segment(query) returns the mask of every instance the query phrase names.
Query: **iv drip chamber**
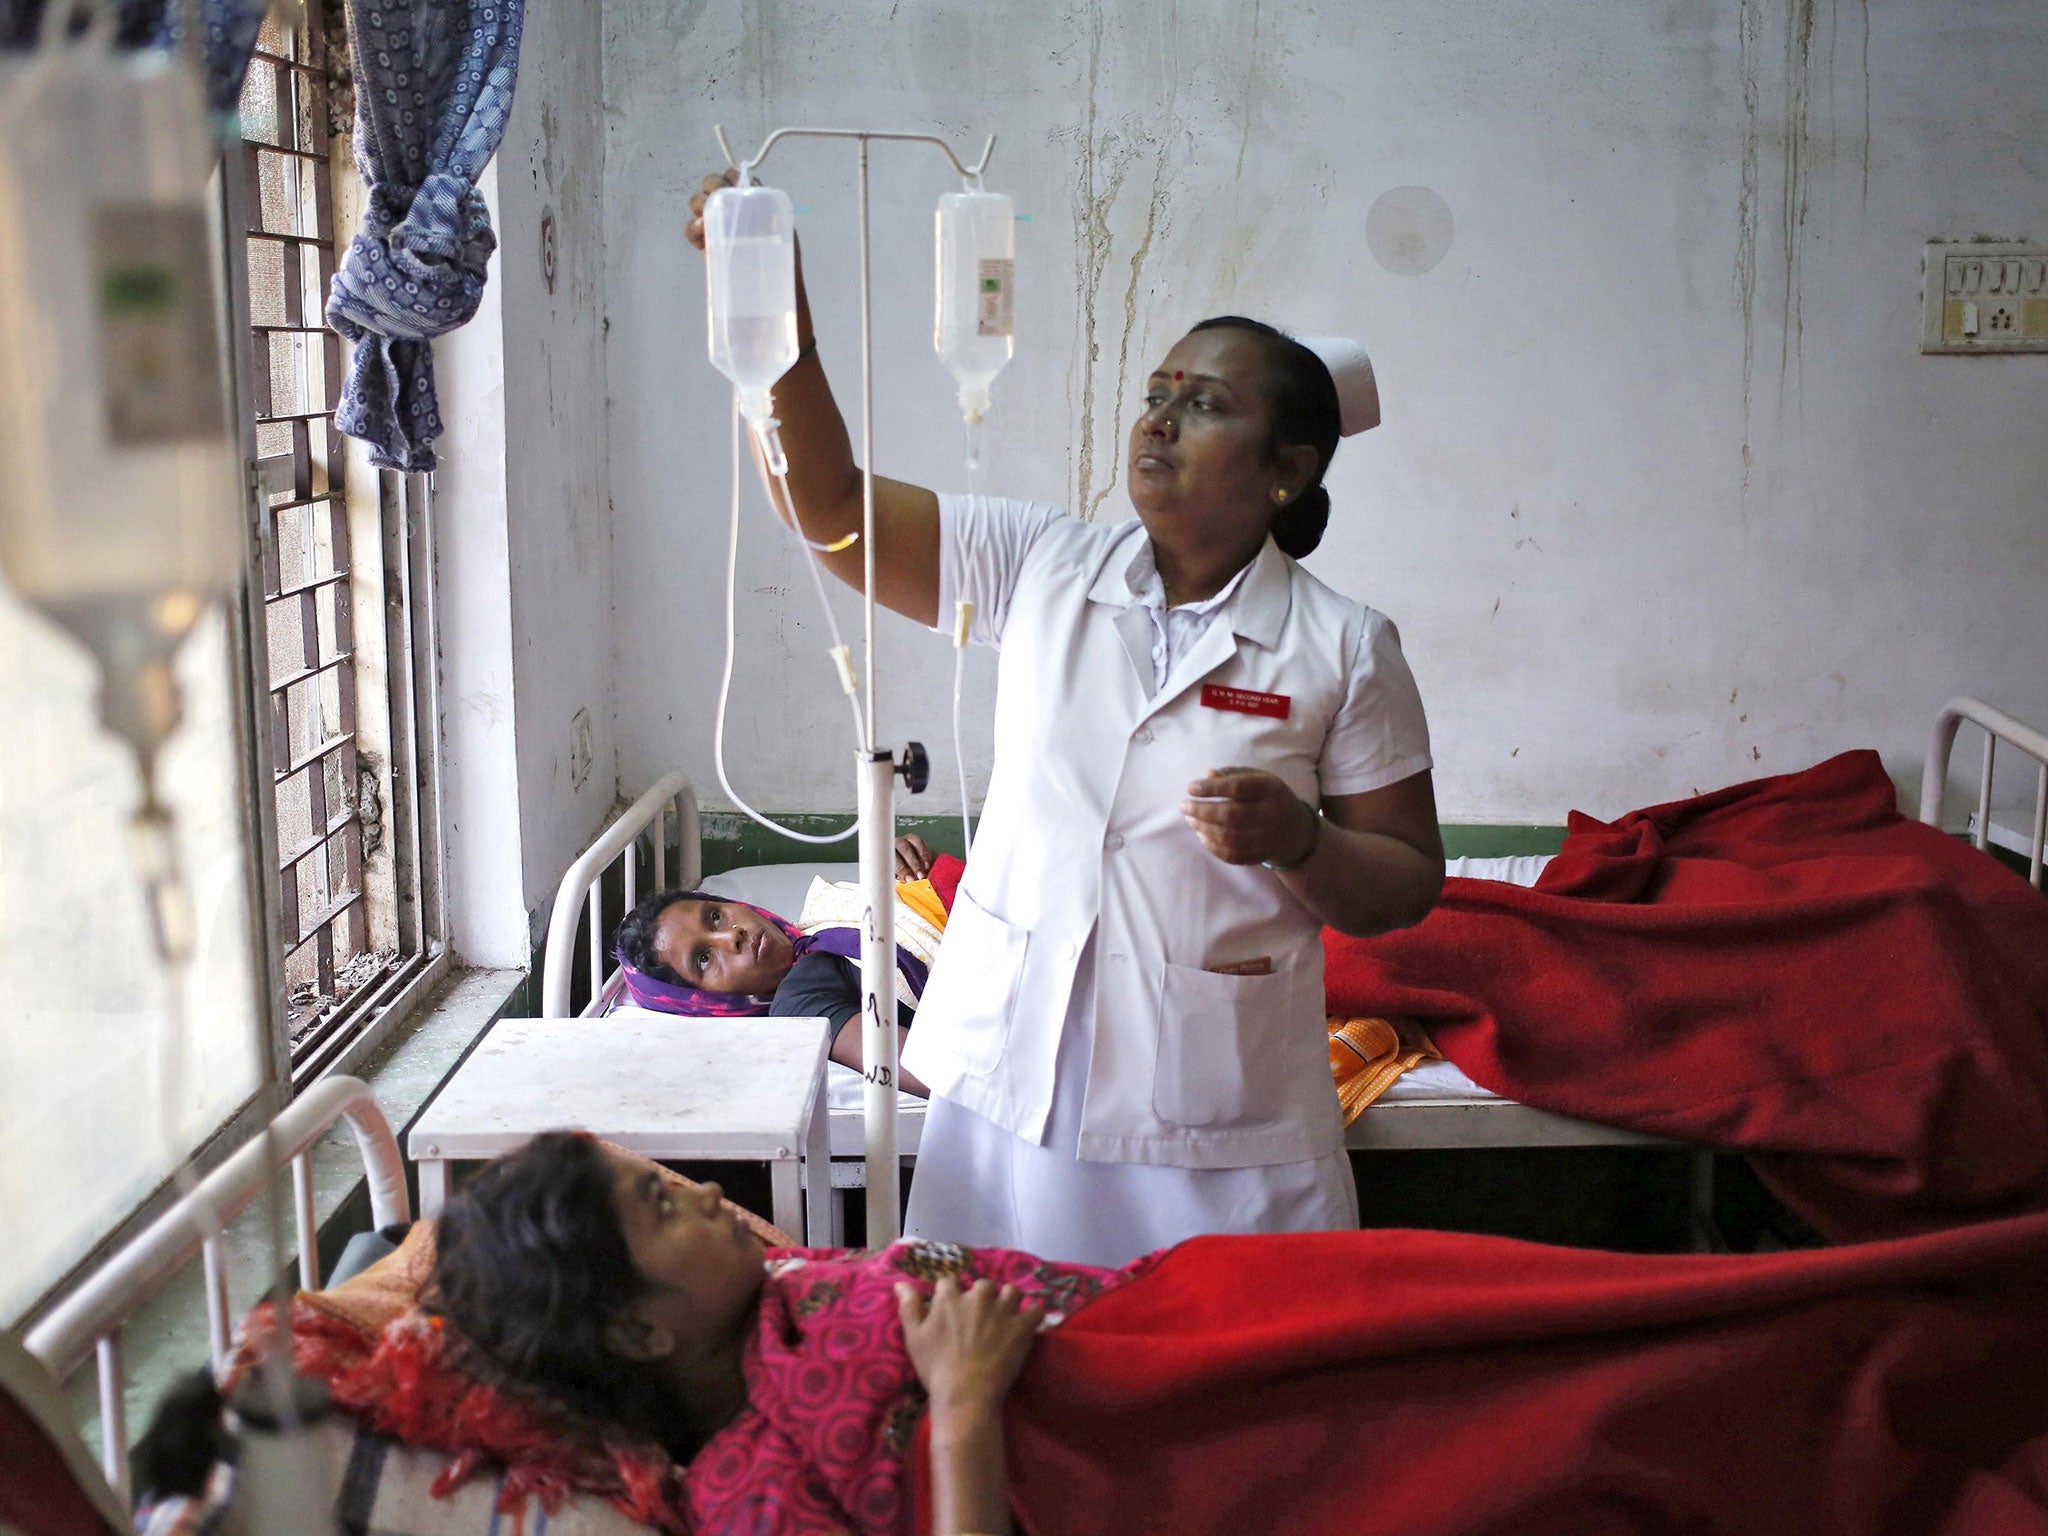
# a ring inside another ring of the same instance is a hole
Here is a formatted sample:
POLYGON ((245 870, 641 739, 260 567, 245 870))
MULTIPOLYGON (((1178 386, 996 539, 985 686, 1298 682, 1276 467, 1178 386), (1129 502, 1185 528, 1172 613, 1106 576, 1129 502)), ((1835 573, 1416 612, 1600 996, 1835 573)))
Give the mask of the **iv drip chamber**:
POLYGON ((797 362, 799 349, 797 332, 794 213, 788 196, 779 189, 753 185, 720 189, 712 194, 704 208, 709 359, 739 392, 742 412, 757 430, 770 420, 771 387, 797 362))
POLYGON ((220 285, 225 266, 210 214, 215 141, 196 75, 181 57, 148 51, 117 55, 97 46, 56 46, 14 72, 0 91, 0 569, 17 594, 68 630, 101 663, 103 720, 137 749, 144 769, 180 714, 170 658, 208 604, 233 589, 242 569, 245 494, 226 403, 220 285))
POLYGON ((990 384, 1012 357, 1015 230, 1013 204, 1008 196, 976 190, 942 194, 936 210, 936 282, 935 351, 955 377, 962 416, 969 426, 978 426, 990 406, 990 384))
POLYGON ((182 59, 147 51, 122 55, 84 46, 55 48, 19 73, 0 98, 0 565, 21 597, 49 610, 66 603, 227 592, 242 568, 242 494, 225 399, 218 285, 224 263, 209 230, 208 197, 214 142, 197 79, 182 59))

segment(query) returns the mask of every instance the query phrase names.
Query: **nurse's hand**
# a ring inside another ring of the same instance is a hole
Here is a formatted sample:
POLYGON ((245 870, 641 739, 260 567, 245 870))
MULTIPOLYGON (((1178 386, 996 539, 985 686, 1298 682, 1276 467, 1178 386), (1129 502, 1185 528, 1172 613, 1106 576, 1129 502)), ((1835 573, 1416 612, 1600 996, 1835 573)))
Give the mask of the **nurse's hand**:
POLYGON ((707 174, 703 177, 700 191, 692 197, 689 203, 691 215, 684 228, 686 242, 702 253, 705 249, 704 207, 711 194, 720 189, 737 184, 737 174, 729 169, 723 172, 707 174))
POLYGON ((1180 810, 1209 853, 1223 862, 1241 865, 1271 862, 1285 866, 1297 865, 1313 851, 1319 835, 1318 816, 1285 782, 1269 772, 1245 767, 1217 768, 1190 785, 1180 810))

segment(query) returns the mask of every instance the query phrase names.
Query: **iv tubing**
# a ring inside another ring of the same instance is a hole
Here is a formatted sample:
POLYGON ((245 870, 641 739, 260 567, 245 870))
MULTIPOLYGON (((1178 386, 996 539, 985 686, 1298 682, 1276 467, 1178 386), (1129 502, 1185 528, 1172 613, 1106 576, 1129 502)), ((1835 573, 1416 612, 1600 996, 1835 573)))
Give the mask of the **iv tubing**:
MULTIPOLYGON (((955 654, 952 705, 952 726, 963 838, 963 862, 970 857, 973 836, 970 797, 966 770, 962 721, 965 659, 974 606, 972 602, 962 599, 956 601, 953 640, 955 654)), ((978 501, 980 496, 980 457, 976 440, 979 424, 969 424, 966 429, 969 435, 967 461, 969 501, 978 501)))
POLYGON ((966 635, 971 623, 973 604, 963 600, 956 603, 955 658, 952 704, 952 719, 956 765, 960 797, 963 840, 963 863, 971 854, 972 835, 971 805, 964 756, 961 716, 966 650, 966 635))
MULTIPOLYGON (((783 826, 748 804, 733 787, 725 759, 725 730, 736 652, 736 593, 740 519, 741 460, 738 401, 735 397, 732 425, 732 488, 730 530, 728 549, 725 652, 714 731, 714 760, 719 782, 734 805, 757 824, 796 841, 819 846, 843 841, 858 833, 858 819, 840 832, 828 835, 803 833, 783 826)), ((833 639, 833 654, 844 687, 849 678, 849 663, 812 554, 807 548, 803 554, 833 639)), ((856 740, 860 739, 861 720, 850 688, 845 689, 853 706, 856 740)), ((781 480, 782 492, 794 519, 794 502, 789 500, 785 476, 781 480)), ((800 529, 793 529, 800 542, 806 543, 800 529)))

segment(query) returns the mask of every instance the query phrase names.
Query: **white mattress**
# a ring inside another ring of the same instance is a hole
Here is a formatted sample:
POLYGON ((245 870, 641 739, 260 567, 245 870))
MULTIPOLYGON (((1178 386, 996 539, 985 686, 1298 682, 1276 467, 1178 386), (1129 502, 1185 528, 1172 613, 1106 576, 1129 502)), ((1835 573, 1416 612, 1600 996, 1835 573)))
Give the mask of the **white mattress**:
MULTIPOLYGON (((701 882, 705 891, 787 915, 800 910, 813 877, 845 882, 858 880, 858 864, 818 862, 746 867, 710 877, 701 882)), ((1448 1061, 1425 1064, 1401 1076, 1380 1102, 1417 1104, 1497 1099, 1448 1061)), ((1548 854, 1498 858, 1462 858, 1449 861, 1447 873, 1456 877, 1499 880, 1531 887, 1549 861, 1548 854)), ((863 1109, 863 1081, 859 1073, 836 1062, 828 1066, 828 1098, 833 1113, 859 1116, 863 1109)), ((924 1100, 903 1093, 898 1099, 902 1108, 921 1113, 924 1100)), ((627 1002, 613 1007, 612 1012, 643 1012, 627 1002)))

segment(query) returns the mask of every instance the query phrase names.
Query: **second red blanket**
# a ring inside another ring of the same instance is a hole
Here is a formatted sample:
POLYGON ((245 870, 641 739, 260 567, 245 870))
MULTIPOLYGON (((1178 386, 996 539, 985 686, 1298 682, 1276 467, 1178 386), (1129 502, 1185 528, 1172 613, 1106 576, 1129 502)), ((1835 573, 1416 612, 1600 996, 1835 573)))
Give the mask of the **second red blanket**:
POLYGON ((2048 1205, 2048 900, 1983 853, 1897 814, 1894 788, 1874 752, 1850 752, 1808 770, 1632 813, 1609 825, 1574 812, 1567 844, 1533 890, 1487 881, 1450 880, 1440 907, 1419 927, 1364 942, 1326 933, 1330 1012, 1418 1016, 1444 1053, 1482 1086, 1538 1108, 1745 1153, 1779 1196, 1829 1236, 1850 1241, 1919 1231, 2048 1205))
POLYGON ((1008 1411, 1012 1497, 1028 1536, 1356 1536, 1665 1536, 1678 1532, 1755 1536, 2041 1536, 2048 1531, 2048 1218, 2034 1217, 1887 1244, 1759 1256, 1644 1256, 1575 1251, 1458 1234, 1390 1231, 1194 1239, 1041 1339, 1008 1411))

